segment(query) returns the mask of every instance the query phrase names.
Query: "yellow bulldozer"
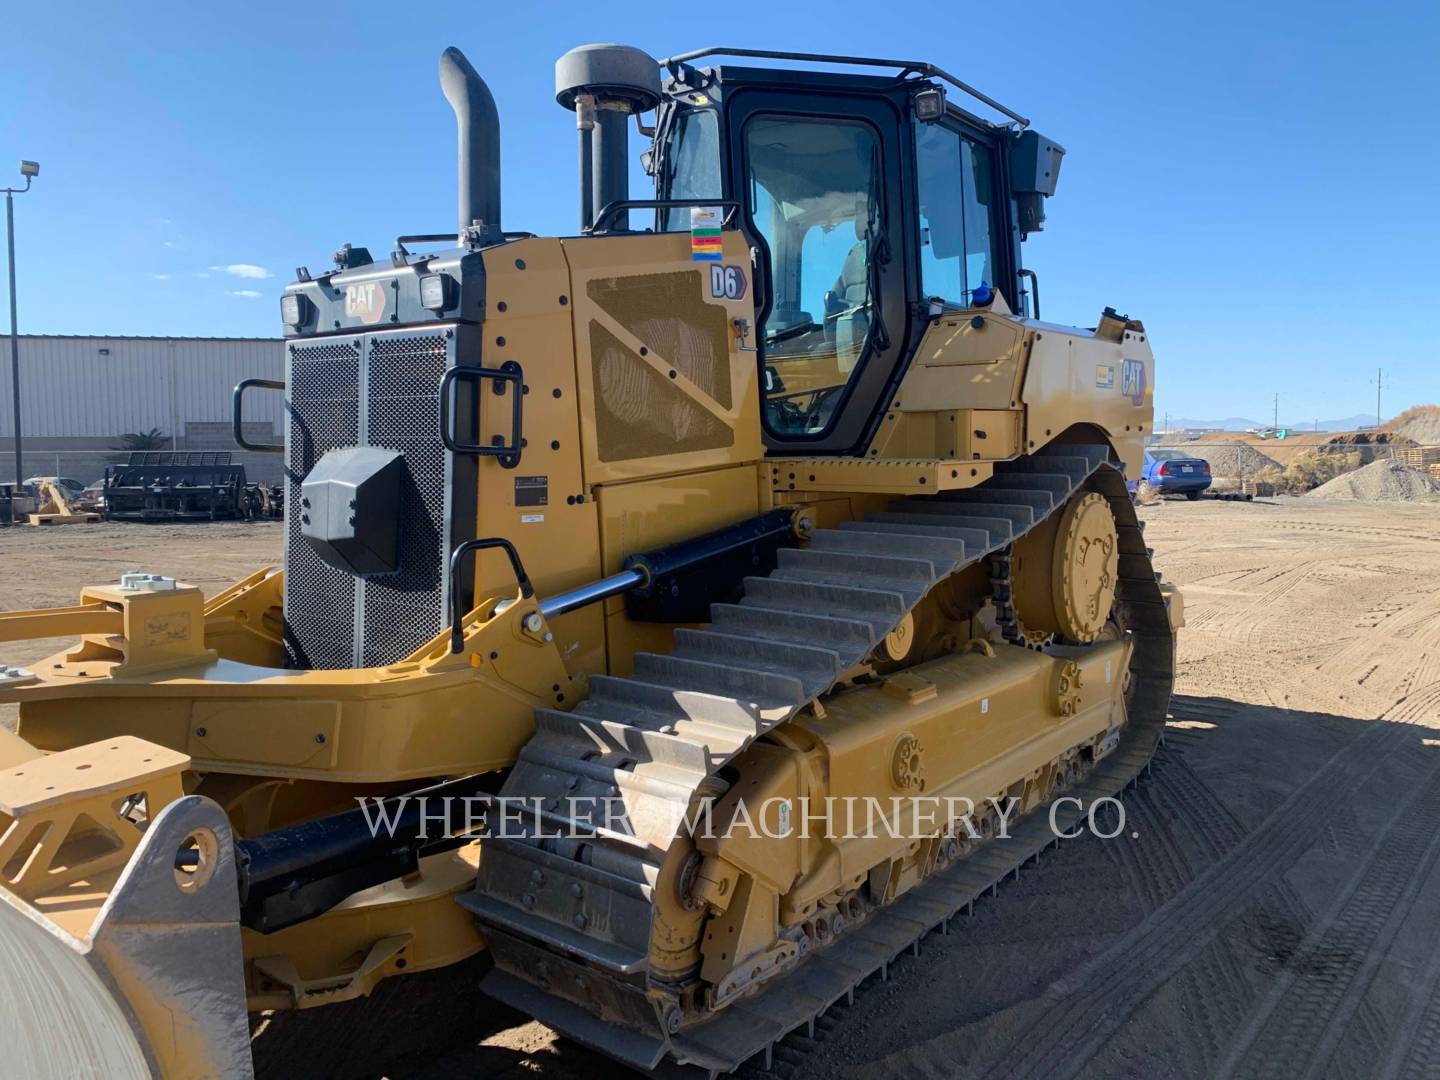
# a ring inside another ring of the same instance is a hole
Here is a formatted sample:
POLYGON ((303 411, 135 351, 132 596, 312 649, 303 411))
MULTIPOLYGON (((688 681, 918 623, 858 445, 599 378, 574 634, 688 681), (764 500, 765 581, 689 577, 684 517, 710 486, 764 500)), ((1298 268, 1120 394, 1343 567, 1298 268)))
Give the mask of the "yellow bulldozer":
POLYGON ((499 119, 489 90, 460 52, 446 50, 439 72, 460 133, 458 231, 401 237, 381 258, 346 244, 323 273, 301 269, 281 297, 286 378, 236 387, 235 432, 244 446, 285 455, 285 560, 210 597, 153 569, 83 589, 75 607, 0 614, 0 641, 74 637, 73 645, 27 668, 0 668, 0 701, 18 703, 18 732, 0 731, 0 1047, 25 1076, 251 1076, 247 1012, 320 1007, 487 950, 494 962, 477 989, 634 1068, 729 1072, 814 1019, 1137 777, 1157 745, 1169 700, 1180 599, 1156 575, 1127 489, 1151 426, 1155 363, 1144 325, 1107 307, 1090 330, 1044 323, 1021 241, 1041 228, 1065 152, 1020 115, 928 62, 712 48, 657 61, 635 48, 596 44, 557 61, 556 96, 578 123, 581 227, 575 236, 544 237, 501 227, 499 119), (284 393, 284 445, 244 443, 243 410, 250 392, 284 393), (632 124, 656 197, 629 197, 632 124))

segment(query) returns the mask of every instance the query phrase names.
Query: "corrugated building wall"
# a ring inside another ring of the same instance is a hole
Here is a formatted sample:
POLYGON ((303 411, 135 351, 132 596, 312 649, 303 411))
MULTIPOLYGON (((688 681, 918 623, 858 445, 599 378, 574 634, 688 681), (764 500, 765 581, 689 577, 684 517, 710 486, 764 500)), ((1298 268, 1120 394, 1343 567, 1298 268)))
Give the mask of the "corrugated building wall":
MULTIPOLYGON (((231 339, 24 335, 19 338, 21 421, 27 473, 69 475, 87 482, 102 475, 105 465, 124 459, 115 453, 125 433, 159 430, 165 437, 163 449, 234 449, 229 434, 233 386, 244 378, 284 379, 284 345, 281 339, 231 339)), ((283 429, 280 393, 258 389, 246 396, 247 435, 257 441, 279 441, 283 429)), ((8 340, 0 338, 0 475, 8 479, 14 434, 8 340)), ((255 480, 277 482, 281 455, 237 455, 255 480)))
MULTIPOLYGON (((22 431, 25 437, 102 436, 158 428, 183 435, 183 424, 192 421, 229 421, 232 390, 237 382, 248 377, 283 379, 283 342, 278 339, 219 339, 20 336, 22 431)), ((0 431, 13 438, 8 342, 0 342, 0 431)), ((280 394, 257 391, 247 401, 247 420, 277 422, 280 416, 280 394)))

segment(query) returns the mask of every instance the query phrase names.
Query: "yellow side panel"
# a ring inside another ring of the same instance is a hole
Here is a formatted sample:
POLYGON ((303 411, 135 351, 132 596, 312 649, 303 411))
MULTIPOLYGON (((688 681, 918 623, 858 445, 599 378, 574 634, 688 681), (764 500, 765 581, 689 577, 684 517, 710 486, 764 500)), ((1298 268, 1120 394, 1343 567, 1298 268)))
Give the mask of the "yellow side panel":
MULTIPOLYGON (((569 267, 558 239, 533 238, 490 249, 485 255, 487 297, 482 362, 492 369, 511 359, 522 365, 527 391, 523 405, 524 445, 519 466, 508 470, 491 457, 480 459, 477 537, 504 536, 515 544, 539 595, 544 598, 600 578, 599 531, 595 503, 586 494, 582 478, 569 267), (536 502, 543 485, 544 504, 536 502)), ((550 624, 568 671, 577 674, 604 670, 603 619, 593 605, 557 618, 550 624)), ((507 558, 497 550, 480 553, 476 598, 513 595, 516 586, 507 558)), ((495 395, 485 388, 481 432, 509 431, 511 397, 495 395)))
POLYGON ((584 237, 560 241, 573 274, 576 381, 580 404, 585 479, 588 485, 718 467, 755 460, 762 456, 755 354, 741 350, 734 320, 753 320, 749 254, 738 232, 724 233, 724 260, 719 264, 693 261, 686 233, 584 237))
POLYGON ((191 709, 191 724, 185 752, 194 760, 216 760, 319 769, 334 769, 340 744, 341 704, 333 700, 298 700, 287 702, 282 709, 256 710, 254 700, 208 701, 195 700, 191 709))
POLYGON ((1105 340, 1089 332, 1040 324, 1034 331, 1022 395, 1026 410, 1026 450, 1035 451, 1075 424, 1090 424, 1105 432, 1125 463, 1129 477, 1137 477, 1142 466, 1144 438, 1153 428, 1154 361, 1146 332, 1126 329, 1118 335, 1119 340, 1105 340))
POLYGON ((1020 323, 992 311, 979 316, 983 321, 981 327, 972 326, 973 315, 941 318, 932 323, 918 346, 915 359, 906 374, 898 395, 902 408, 918 410, 977 409, 1009 409, 1017 406, 1016 395, 1023 353, 1023 329, 1020 323))
MULTIPOLYGON (((598 490, 605 574, 618 573, 627 555, 653 550, 685 539, 693 538, 760 513, 760 494, 756 466, 748 465, 700 473, 606 486, 598 490)), ((632 622, 627 617, 623 597, 613 597, 604 603, 610 674, 629 675, 635 651, 668 652, 672 646, 672 625, 632 622)))
POLYGON ((930 324, 893 400, 881 420, 867 456, 878 459, 938 459, 957 462, 1005 460, 1018 453, 1023 419, 1018 401, 1025 354, 1025 332, 1022 323, 1011 317, 998 296, 993 309, 941 317, 930 324))

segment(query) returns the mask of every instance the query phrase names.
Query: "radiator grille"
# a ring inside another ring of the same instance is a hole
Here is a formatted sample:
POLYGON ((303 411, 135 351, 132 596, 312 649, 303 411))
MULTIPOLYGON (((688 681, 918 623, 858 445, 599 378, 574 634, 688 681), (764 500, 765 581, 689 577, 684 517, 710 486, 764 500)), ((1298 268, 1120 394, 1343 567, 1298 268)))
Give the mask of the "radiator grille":
POLYGON ((457 358, 457 337, 451 329, 417 332, 391 331, 335 343, 290 347, 287 407, 290 415, 287 457, 286 639, 287 661, 293 667, 326 669, 377 666, 401 660, 440 631, 444 622, 448 556, 461 537, 448 523, 457 520, 455 503, 470 507, 470 527, 463 535, 473 533, 474 463, 455 463, 438 438, 438 387, 445 371, 457 358), (326 451, 352 445, 368 445, 394 450, 403 454, 398 572, 361 580, 324 562, 300 534, 301 481, 326 451))
POLYGON ((306 475, 327 451, 357 444, 359 432, 359 341, 290 347, 287 354, 287 410, 285 593, 284 601, 286 662, 289 667, 334 669, 352 666, 354 654, 356 578, 324 562, 301 534, 301 484, 306 475))
POLYGON ((405 464, 401 499, 400 570, 397 574, 367 579, 363 585, 363 618, 359 666, 375 666, 400 660, 440 631, 444 616, 443 585, 450 546, 445 541, 448 454, 440 441, 438 431, 438 388, 448 363, 447 339, 442 333, 373 338, 369 355, 368 444, 402 452, 405 464))

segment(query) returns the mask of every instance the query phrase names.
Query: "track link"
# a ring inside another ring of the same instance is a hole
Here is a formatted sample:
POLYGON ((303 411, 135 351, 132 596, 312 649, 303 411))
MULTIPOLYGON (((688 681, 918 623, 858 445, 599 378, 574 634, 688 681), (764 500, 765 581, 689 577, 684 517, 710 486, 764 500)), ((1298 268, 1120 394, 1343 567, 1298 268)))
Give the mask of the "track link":
MULTIPOLYGON (((1118 527, 1119 569, 1115 618, 1134 643, 1122 740, 1071 793, 1088 803, 1120 791, 1144 770, 1160 738, 1173 680, 1173 638, 1168 614, 1131 500, 1105 446, 1067 446, 998 466, 990 482, 970 491, 895 501, 887 511, 814 534, 807 549, 782 549, 776 571, 747 581, 740 605, 715 605, 707 628, 677 630, 671 654, 637 654, 631 678, 592 677, 589 698, 571 711, 540 710, 535 735, 523 750, 501 794, 539 808, 530 834, 487 841, 475 891, 459 898, 484 927, 496 964, 481 988, 562 1032, 638 1069, 653 1070, 668 1058, 712 1075, 733 1070, 815 1019, 865 980, 1038 855, 1055 840, 1043 812, 1024 818, 1004 841, 992 841, 887 905, 752 995, 737 1000, 703 1023, 669 1032, 645 991, 653 889, 693 800, 706 792, 710 777, 758 737, 790 719, 863 658, 939 581, 1008 547, 1082 489, 1106 496, 1118 527), (607 829, 601 809, 618 797, 626 807, 626 829, 607 829)), ((1079 814, 1056 814, 1067 828, 1079 814)))

